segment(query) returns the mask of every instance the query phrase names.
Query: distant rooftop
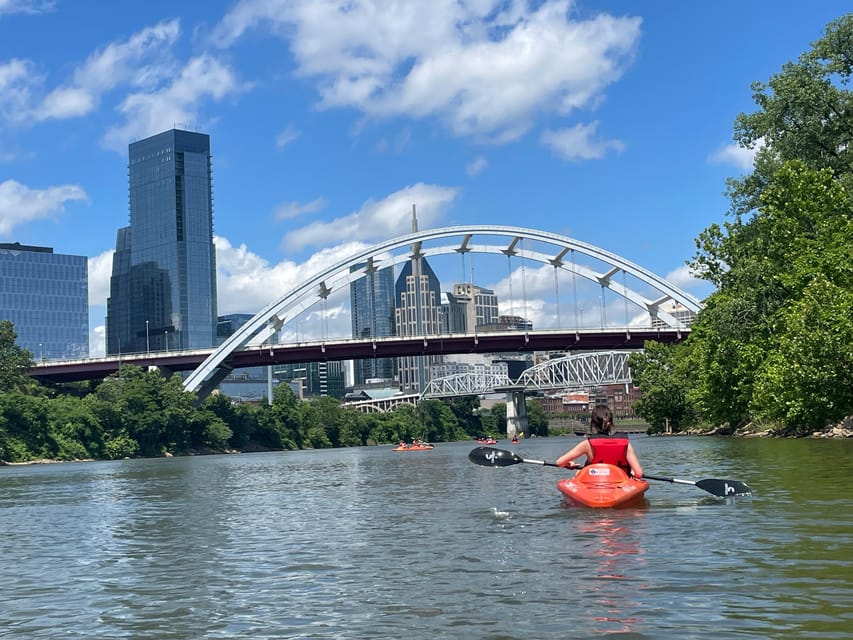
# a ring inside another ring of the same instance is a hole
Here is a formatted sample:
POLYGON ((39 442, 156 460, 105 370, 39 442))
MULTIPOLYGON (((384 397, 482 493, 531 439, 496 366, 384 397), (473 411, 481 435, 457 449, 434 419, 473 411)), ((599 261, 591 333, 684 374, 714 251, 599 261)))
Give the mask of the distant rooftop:
POLYGON ((24 245, 18 242, 13 243, 0 243, 0 250, 24 251, 48 253, 53 253, 53 247, 44 247, 24 245))

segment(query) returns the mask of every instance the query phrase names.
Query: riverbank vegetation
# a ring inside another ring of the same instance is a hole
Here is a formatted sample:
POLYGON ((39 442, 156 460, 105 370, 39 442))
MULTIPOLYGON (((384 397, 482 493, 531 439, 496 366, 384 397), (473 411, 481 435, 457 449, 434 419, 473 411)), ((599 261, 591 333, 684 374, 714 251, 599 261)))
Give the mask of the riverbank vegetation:
POLYGON ((837 424, 853 415, 853 144, 853 95, 849 89, 853 67, 853 17, 852 13, 829 24, 823 37, 795 62, 786 64, 767 82, 752 85, 757 111, 737 117, 733 136, 742 148, 756 150, 753 172, 727 182, 731 206, 726 224, 709 226, 696 240, 697 252, 690 265, 695 274, 715 285, 686 342, 672 346, 648 344, 644 353, 630 356, 634 381, 644 394, 635 409, 658 431, 669 425, 675 432, 705 425, 722 425, 725 432, 769 429, 780 435, 803 435, 837 424))
MULTIPOLYGON (((0 461, 114 459, 214 452, 322 448, 419 440, 441 442, 471 439, 484 433, 504 433, 505 414, 499 404, 491 414, 480 413, 478 397, 422 401, 418 406, 404 405, 391 413, 365 414, 341 405, 336 399, 326 397, 300 401, 287 384, 275 387, 272 404, 235 404, 225 395, 211 395, 196 407, 196 395, 184 390, 180 376, 167 378, 159 372, 126 365, 116 374, 94 386, 67 386, 55 388, 40 385, 25 374, 32 361, 31 353, 16 346, 14 328, 9 321, 0 321, 0 398, 0 461)), ((537 403, 531 403, 529 412, 530 434, 545 435, 548 424, 537 403)))

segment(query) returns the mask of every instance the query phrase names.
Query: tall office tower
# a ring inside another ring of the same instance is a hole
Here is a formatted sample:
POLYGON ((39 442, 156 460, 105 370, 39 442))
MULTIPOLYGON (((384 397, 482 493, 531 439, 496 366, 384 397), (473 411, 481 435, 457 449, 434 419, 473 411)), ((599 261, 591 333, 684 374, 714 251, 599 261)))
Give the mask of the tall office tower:
MULTIPOLYGON (((394 316, 394 279, 392 266, 381 269, 373 268, 371 261, 366 264, 357 265, 350 270, 355 271, 367 267, 365 276, 351 283, 350 288, 352 331, 353 338, 387 337, 395 335, 394 316)), ((373 358, 354 361, 354 385, 364 385, 368 380, 393 379, 395 374, 395 360, 391 358, 373 358)))
POLYGON ((107 304, 107 354, 210 347, 216 344, 217 309, 210 142, 209 135, 173 129, 129 145, 129 182, 130 226, 119 230, 114 258, 110 294, 107 304))
MULTIPOLYGON (((395 292, 397 306, 395 313, 397 336, 416 336, 428 334, 437 334, 441 332, 441 294, 439 280, 425 258, 421 255, 419 245, 413 245, 412 257, 404 266, 396 281, 395 292)), ((418 392, 423 390, 429 381, 429 368, 433 365, 442 362, 441 356, 410 356, 398 359, 399 378, 401 389, 409 391, 418 392)), ((417 219, 413 205, 412 231, 417 232, 417 219)))
POLYGON ((88 261, 86 257, 53 253, 53 248, 22 245, 18 243, 1 243, 0 248, 0 320, 10 320, 14 326, 18 346, 32 352, 34 360, 85 358, 89 356, 88 282, 88 261))
POLYGON ((465 332, 474 332, 476 327, 496 322, 499 316, 498 309, 498 300, 494 291, 469 283, 458 283, 453 285, 453 292, 444 294, 442 305, 444 314, 442 322, 444 330, 452 333, 465 332))

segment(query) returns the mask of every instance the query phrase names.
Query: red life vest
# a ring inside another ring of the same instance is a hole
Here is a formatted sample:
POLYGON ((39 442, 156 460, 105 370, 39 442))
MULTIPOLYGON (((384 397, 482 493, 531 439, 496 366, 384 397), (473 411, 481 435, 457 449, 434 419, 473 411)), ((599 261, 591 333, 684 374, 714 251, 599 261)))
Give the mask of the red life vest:
POLYGON ((603 463, 614 465, 620 467, 630 474, 630 466, 627 460, 627 451, 629 442, 627 438, 619 437, 611 437, 599 435, 587 438, 594 454, 588 462, 588 464, 603 463))

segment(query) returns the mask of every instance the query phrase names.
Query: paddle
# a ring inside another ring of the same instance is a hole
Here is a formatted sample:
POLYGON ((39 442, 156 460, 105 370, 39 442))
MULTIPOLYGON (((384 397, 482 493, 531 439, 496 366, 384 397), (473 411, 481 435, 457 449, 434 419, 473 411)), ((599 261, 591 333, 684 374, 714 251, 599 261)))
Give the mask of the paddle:
MULTIPOLYGON (((673 483, 693 485, 707 492, 719 497, 744 496, 752 495, 751 489, 744 483, 732 480, 714 479, 706 479, 695 481, 644 474, 642 478, 673 483)), ((556 464, 539 460, 525 459, 510 451, 488 447, 478 447, 469 452, 468 457, 471 462, 484 466, 509 466, 521 463, 528 463, 546 466, 559 467, 556 464)))
POLYGON ((469 460, 476 464, 484 466, 509 466, 521 463, 528 463, 548 466, 559 467, 556 464, 538 460, 525 459, 510 451, 489 447, 478 447, 471 451, 468 455, 469 460))
POLYGON ((747 496, 752 495, 752 491, 747 484, 738 481, 721 479, 705 479, 697 481, 686 480, 682 479, 649 475, 644 473, 642 478, 680 484, 693 485, 718 497, 747 496))

